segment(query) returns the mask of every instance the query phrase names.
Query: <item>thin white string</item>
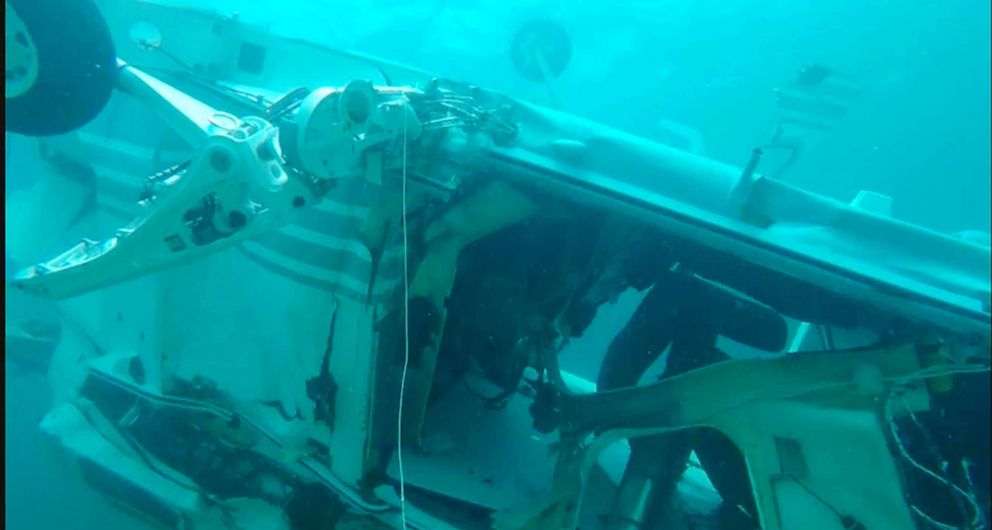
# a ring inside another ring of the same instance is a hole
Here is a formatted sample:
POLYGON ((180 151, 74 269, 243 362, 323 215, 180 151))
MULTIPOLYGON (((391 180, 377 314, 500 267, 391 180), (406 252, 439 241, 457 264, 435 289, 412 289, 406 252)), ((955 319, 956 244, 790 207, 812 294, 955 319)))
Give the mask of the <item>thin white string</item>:
POLYGON ((409 362, 409 288, 408 265, 407 196, 407 124, 404 118, 402 165, 402 221, 403 243, 403 274, 404 296, 404 359, 400 385, 397 427, 397 457, 400 493, 401 522, 404 530, 408 527, 407 523, 405 493, 405 479, 402 452, 403 437, 402 433, 403 421, 403 405, 405 390, 405 383, 407 375, 409 362))
MULTIPOLYGON (((883 407, 883 413, 888 424, 891 436, 900 454, 909 464, 947 487, 952 491, 962 496, 969 505, 973 515, 971 528, 977 528, 983 515, 981 509, 973 496, 945 478, 921 464, 911 456, 898 432, 898 428, 895 423, 892 402, 894 392, 890 392, 886 397, 883 407)), ((935 520, 914 505, 910 505, 912 509, 931 524, 943 530, 959 530, 958 528, 935 520)), ((904 406, 915 423, 917 420, 904 396, 900 396, 904 406)))

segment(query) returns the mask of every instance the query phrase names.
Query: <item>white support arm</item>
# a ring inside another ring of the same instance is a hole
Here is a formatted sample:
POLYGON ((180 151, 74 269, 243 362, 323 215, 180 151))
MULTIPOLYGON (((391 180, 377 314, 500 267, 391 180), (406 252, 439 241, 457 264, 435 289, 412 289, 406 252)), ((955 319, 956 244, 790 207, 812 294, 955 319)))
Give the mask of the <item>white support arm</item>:
POLYGON ((70 297, 184 263, 266 232, 274 230, 290 221, 299 208, 317 200, 309 182, 285 170, 279 159, 275 141, 277 130, 261 118, 248 118, 243 122, 232 117, 216 114, 212 121, 232 120, 228 129, 215 128, 187 170, 167 179, 146 204, 147 212, 126 227, 119 229, 114 237, 101 242, 85 240, 54 259, 22 270, 12 281, 13 286, 43 296, 59 299, 70 297))

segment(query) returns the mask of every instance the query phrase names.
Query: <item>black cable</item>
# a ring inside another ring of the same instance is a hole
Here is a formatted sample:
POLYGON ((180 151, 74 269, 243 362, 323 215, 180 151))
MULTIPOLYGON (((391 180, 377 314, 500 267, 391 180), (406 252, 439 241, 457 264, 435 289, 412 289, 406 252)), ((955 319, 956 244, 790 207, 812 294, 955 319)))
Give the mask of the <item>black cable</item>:
POLYGON ((265 111, 265 116, 269 121, 273 121, 281 117, 295 109, 310 92, 306 87, 299 87, 285 94, 270 105, 265 111))
POLYGON ((788 473, 784 475, 796 483, 828 509, 837 516, 845 530, 868 530, 865 525, 852 516, 843 514, 832 505, 813 491, 794 475, 788 473))
POLYGON ((144 41, 140 41, 136 44, 140 46, 144 45, 149 48, 160 53, 181 68, 191 73, 196 73, 194 68, 181 60, 177 57, 160 46, 151 45, 144 41))
MULTIPOLYGON (((120 426, 111 423, 115 430, 134 452, 151 471, 172 483, 184 489, 201 495, 210 502, 214 502, 209 494, 196 486, 189 485, 182 482, 166 473, 153 464, 149 457, 145 454, 144 450, 136 440, 120 426)), ((87 410, 80 407, 78 409, 86 422, 98 433, 101 432, 87 410)), ((124 453, 121 449, 115 445, 115 449, 124 453)))
POLYGON ((152 73, 157 72, 163 75, 176 78, 182 81, 193 83, 199 87, 210 91, 238 104, 245 105, 252 108, 254 112, 265 111, 265 97, 258 94, 221 85, 219 83, 203 79, 201 75, 192 70, 176 70, 162 67, 128 64, 131 67, 146 72, 152 73))
POLYGON ((786 150, 790 152, 789 156, 783 164, 775 171, 768 175, 769 178, 778 179, 785 170, 793 164, 798 157, 799 153, 799 147, 795 145, 784 144, 780 143, 773 143, 760 146, 754 149, 760 150, 765 149, 779 149, 786 150))

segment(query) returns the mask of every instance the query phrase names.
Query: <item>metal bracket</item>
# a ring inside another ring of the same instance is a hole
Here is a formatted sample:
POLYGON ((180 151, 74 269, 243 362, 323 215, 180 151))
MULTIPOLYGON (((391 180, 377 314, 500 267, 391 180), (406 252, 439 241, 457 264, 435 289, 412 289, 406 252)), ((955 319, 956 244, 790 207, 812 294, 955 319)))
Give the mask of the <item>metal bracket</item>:
POLYGON ((227 114, 216 112, 206 120, 205 132, 209 133, 204 147, 185 170, 156 185, 153 196, 144 202, 148 211, 126 227, 119 229, 114 237, 100 242, 85 240, 52 260, 24 269, 13 279, 13 286, 39 295, 57 299, 70 297, 188 262, 198 257, 232 246, 241 241, 278 228, 291 220, 296 210, 317 199, 312 186, 296 173, 289 173, 282 166, 276 142, 277 129, 260 118, 248 118, 243 121, 227 114))

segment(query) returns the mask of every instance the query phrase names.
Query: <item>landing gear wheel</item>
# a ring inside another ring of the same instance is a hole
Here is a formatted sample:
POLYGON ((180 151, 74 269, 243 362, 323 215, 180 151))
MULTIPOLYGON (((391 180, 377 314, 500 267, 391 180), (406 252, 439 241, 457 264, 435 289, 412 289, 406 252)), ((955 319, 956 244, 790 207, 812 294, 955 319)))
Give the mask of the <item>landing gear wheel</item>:
POLYGON ((93 0, 5 0, 5 131, 32 136, 46 136, 66 133, 84 125, 95 117, 108 102, 113 89, 116 72, 116 54, 109 30, 93 0))

